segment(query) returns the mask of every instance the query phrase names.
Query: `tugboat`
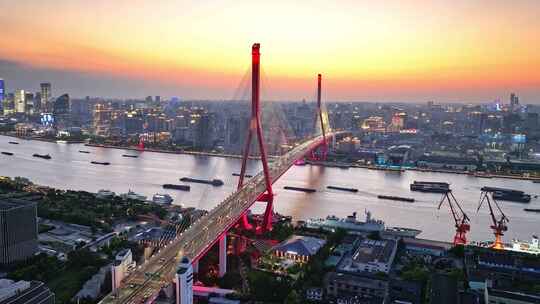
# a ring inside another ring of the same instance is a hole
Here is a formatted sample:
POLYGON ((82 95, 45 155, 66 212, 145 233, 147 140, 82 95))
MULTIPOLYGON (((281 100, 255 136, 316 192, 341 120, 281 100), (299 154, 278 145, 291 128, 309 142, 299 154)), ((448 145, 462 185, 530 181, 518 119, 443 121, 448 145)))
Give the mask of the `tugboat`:
POLYGON ((33 154, 33 157, 36 157, 45 159, 49 160, 47 159, 51 159, 51 156, 48 154, 41 155, 43 154, 39 154, 35 153, 37 154, 33 154))
POLYGON ((224 184, 222 180, 218 179, 209 180, 197 179, 192 178, 188 177, 184 177, 180 178, 180 181, 185 182, 190 182, 197 183, 208 184, 214 186, 221 186, 224 184))
POLYGON ((173 201, 172 197, 168 194, 161 194, 157 193, 153 196, 152 200, 154 203, 161 204, 171 204, 173 201))

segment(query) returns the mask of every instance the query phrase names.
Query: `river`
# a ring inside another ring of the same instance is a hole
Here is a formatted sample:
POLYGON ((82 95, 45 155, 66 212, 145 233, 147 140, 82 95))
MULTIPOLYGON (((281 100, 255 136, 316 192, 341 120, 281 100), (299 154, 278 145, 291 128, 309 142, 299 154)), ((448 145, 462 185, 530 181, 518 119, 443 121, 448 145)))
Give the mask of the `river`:
MULTIPOLYGON (((366 209, 371 211, 375 218, 384 220, 388 226, 400 226, 420 229, 424 232, 418 237, 451 241, 455 229, 447 206, 437 210, 441 195, 409 191, 409 185, 413 180, 441 181, 450 182, 454 193, 471 219, 470 240, 489 240, 493 238, 490 227, 490 218, 486 206, 477 213, 480 188, 484 186, 504 187, 522 190, 534 196, 540 194, 540 185, 527 181, 495 178, 489 179, 454 174, 408 171, 401 173, 355 168, 346 169, 312 166, 294 166, 274 185, 276 211, 300 219, 333 215, 344 217, 356 211, 362 220, 366 209), (415 203, 380 200, 376 198, 378 194, 401 196, 415 198, 415 203), (315 188, 319 191, 310 194, 282 189, 285 185, 315 188), (325 189, 329 185, 358 188, 360 192, 352 193, 325 189)), ((79 144, 62 144, 23 140, 0 136, 0 151, 13 152, 13 156, 0 155, 0 175, 13 177, 18 176, 26 177, 35 183, 58 188, 96 192, 101 189, 108 189, 120 194, 132 190, 150 198, 156 193, 169 193, 177 204, 204 209, 210 209, 235 189, 238 178, 231 175, 240 170, 240 160, 229 158, 183 155, 89 147, 79 144), (209 179, 216 178, 222 179, 226 185, 219 187, 191 183, 191 192, 186 192, 162 189, 162 183, 181 183, 177 180, 184 176, 209 179), (48 160, 32 157, 34 153, 51 155, 52 159, 48 160), (89 164, 93 160, 111 162, 109 166, 89 164), (121 154, 138 154, 139 158, 125 158, 121 154), (88 150, 90 154, 79 153, 79 150, 88 150), (18 145, 9 144, 8 141, 18 141, 18 145)), ((500 202, 502 208, 510 220, 509 229, 504 238, 507 243, 514 238, 529 240, 532 235, 540 233, 540 213, 524 212, 523 207, 540 208, 540 198, 533 198, 530 204, 500 202)), ((262 168, 258 162, 250 161, 247 174, 255 174, 262 168)), ((257 203, 253 208, 253 212, 262 212, 264 206, 257 203)))

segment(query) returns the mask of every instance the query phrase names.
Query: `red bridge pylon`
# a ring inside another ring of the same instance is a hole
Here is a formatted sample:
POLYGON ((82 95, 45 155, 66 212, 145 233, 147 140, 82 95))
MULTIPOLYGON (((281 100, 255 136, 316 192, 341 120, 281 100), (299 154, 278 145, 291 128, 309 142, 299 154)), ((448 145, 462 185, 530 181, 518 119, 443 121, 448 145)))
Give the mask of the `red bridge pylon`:
POLYGON ((317 155, 316 150, 312 150, 310 159, 320 161, 324 161, 327 159, 328 149, 328 144, 326 138, 326 132, 324 124, 322 107, 321 100, 321 89, 322 75, 318 73, 317 82, 317 111, 315 119, 315 125, 318 118, 319 119, 321 127, 323 138, 323 144, 319 148, 319 155, 317 155))
MULTIPOLYGON (((242 164, 237 190, 243 187, 246 166, 249 155, 252 137, 256 136, 258 141, 261 161, 262 163, 265 180, 266 188, 265 192, 260 195, 257 200, 258 201, 267 203, 266 209, 264 215, 262 230, 268 231, 272 229, 273 205, 273 199, 274 195, 272 189, 272 182, 269 171, 261 124, 260 101, 260 43, 255 43, 252 47, 252 106, 251 119, 243 153, 242 164)), ((246 213, 241 217, 241 225, 246 229, 250 229, 253 227, 249 224, 246 213)))

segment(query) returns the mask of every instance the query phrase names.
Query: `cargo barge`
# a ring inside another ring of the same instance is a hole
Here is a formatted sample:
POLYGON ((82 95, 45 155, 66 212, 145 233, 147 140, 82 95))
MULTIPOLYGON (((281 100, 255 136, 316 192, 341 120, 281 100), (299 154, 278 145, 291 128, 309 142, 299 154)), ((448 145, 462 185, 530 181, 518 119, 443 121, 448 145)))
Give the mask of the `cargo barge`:
POLYGON ((45 159, 51 159, 51 156, 48 154, 43 154, 45 155, 39 154, 35 153, 37 154, 33 154, 33 158, 34 157, 45 159))
POLYGON ((298 191, 302 192, 311 193, 316 192, 316 189, 308 188, 296 187, 288 186, 284 186, 284 189, 289 190, 298 191))
POLYGON ((188 185, 170 184, 164 184, 161 186, 165 189, 169 189, 185 191, 190 191, 190 186, 188 185))
POLYGON ((358 192, 358 189, 354 188, 350 188, 334 186, 327 186, 327 189, 338 190, 343 191, 354 192, 358 192))
POLYGON ((95 161, 91 161, 91 164, 104 165, 110 165, 110 162, 103 162, 95 161))
POLYGON ((488 192, 492 192, 492 198, 496 200, 511 201, 513 202, 528 203, 531 201, 531 195, 527 194, 522 191, 518 190, 502 188, 490 187, 482 187, 480 191, 488 192))
POLYGON ((410 198, 394 196, 378 195, 377 197, 380 199, 391 200, 398 201, 411 202, 411 203, 415 201, 415 199, 414 198, 410 198))
POLYGON ((218 179, 208 180, 191 178, 189 177, 184 177, 180 178, 180 181, 185 182, 189 182, 206 184, 214 186, 221 186, 224 184, 222 180, 218 179))
MULTIPOLYGON (((252 175, 248 174, 244 174, 244 177, 250 178, 253 177, 252 175)), ((233 176, 240 176, 240 173, 232 173, 233 176)))
POLYGON ((449 184, 445 182, 434 182, 418 181, 414 181, 410 186, 410 190, 413 191, 425 192, 432 193, 445 193, 450 191, 449 184))

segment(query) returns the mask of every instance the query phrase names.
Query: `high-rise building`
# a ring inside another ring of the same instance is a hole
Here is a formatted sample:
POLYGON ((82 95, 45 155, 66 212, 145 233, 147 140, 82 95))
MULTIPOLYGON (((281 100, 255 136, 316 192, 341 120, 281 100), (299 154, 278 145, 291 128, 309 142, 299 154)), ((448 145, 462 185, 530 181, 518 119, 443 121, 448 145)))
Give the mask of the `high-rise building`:
POLYGON ((26 101, 25 96, 26 98, 25 91, 23 90, 16 90, 15 93, 14 98, 15 112, 18 113, 25 113, 26 109, 26 101))
POLYGON ((0 199, 0 264, 5 265, 32 257, 38 249, 37 213, 36 203, 18 199, 0 199))
POLYGON ((57 126, 62 127, 67 127, 70 123, 70 117, 71 111, 70 102, 70 98, 68 94, 63 94, 55 100, 53 107, 53 113, 55 122, 57 126))
POLYGON ((50 111, 50 104, 49 104, 51 97, 51 84, 49 83, 42 83, 40 84, 41 94, 41 101, 40 99, 42 109, 45 111, 50 111))
POLYGON ((511 93, 510 98, 510 106, 513 111, 519 107, 519 98, 515 93, 511 93))
POLYGON ((5 96, 5 84, 4 80, 0 78, 0 104, 2 104, 4 100, 5 96))
POLYGON ((5 96, 2 106, 4 116, 5 115, 9 115, 13 114, 15 109, 14 102, 14 94, 12 93, 10 93, 5 96))
POLYGON ((176 285, 176 304, 193 304, 193 268, 190 261, 187 257, 183 257, 177 269, 175 281, 176 285))
POLYGON ((135 267, 135 263, 132 258, 132 253, 130 249, 121 250, 116 256, 114 262, 111 267, 112 285, 112 291, 115 292, 121 285, 121 283, 125 276, 127 276, 128 272, 135 267))
POLYGON ((30 115, 34 114, 35 106, 35 98, 33 93, 29 92, 25 92, 25 102, 26 104, 25 109, 25 113, 29 115, 30 115))

